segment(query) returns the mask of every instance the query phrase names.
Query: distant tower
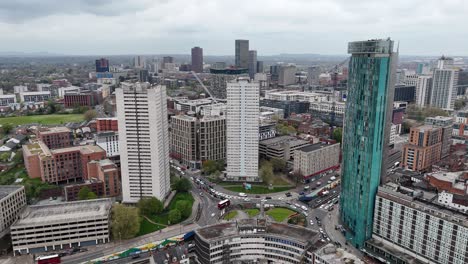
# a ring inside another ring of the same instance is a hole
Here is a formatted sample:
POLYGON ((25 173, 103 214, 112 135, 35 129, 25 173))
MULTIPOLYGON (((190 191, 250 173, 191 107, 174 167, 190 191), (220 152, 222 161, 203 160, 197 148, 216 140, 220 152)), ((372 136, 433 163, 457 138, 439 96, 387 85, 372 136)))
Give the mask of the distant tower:
POLYGON ((432 84, 431 94, 430 99, 430 106, 435 107, 441 108, 445 110, 454 110, 455 101, 457 96, 457 88, 459 73, 459 69, 454 67, 453 66, 453 59, 442 56, 438 61, 438 67, 433 71, 432 84))
POLYGON ((259 83, 255 82, 250 82, 246 79, 240 79, 236 81, 227 82, 227 115, 226 119, 227 129, 227 178, 233 181, 259 181, 258 171, 259 123, 258 119, 259 105, 259 83))
POLYGON ((109 72, 109 63, 108 59, 104 58, 102 58, 95 61, 96 71, 97 72, 109 72))
POLYGON ((385 159, 390 133, 391 117, 394 93, 395 72, 397 57, 397 53, 392 52, 394 41, 389 40, 373 40, 353 42, 348 44, 348 53, 352 54, 349 65, 348 91, 344 123, 343 142, 342 188, 340 202, 340 216, 343 224, 347 229, 347 240, 357 247, 362 247, 367 239, 371 238, 373 221, 374 206, 377 189, 380 183, 381 174, 385 172, 385 159))
POLYGON ((134 61, 134 67, 137 68, 146 68, 146 60, 144 56, 135 56, 134 61))
POLYGON ((256 72, 257 74, 257 51, 255 50, 250 50, 249 53, 249 60, 248 64, 249 76, 252 80, 253 79, 255 75, 256 72))
POLYGON ((248 68, 249 56, 249 40, 235 40, 235 66, 239 68, 248 68))
POLYGON ((203 49, 199 47, 195 47, 191 49, 191 59, 192 63, 191 68, 193 72, 199 73, 203 72, 203 49))
POLYGON ((153 196, 163 201, 170 190, 169 145, 169 137, 166 100, 166 90, 165 86, 152 86, 148 83, 138 83, 134 84, 125 82, 121 84, 121 88, 116 89, 116 99, 119 135, 119 144, 121 163, 122 185, 123 202, 128 203, 136 203, 143 197, 149 197, 153 196))
POLYGON ((320 72, 321 72, 319 67, 317 66, 310 66, 312 67, 308 67, 308 75, 307 77, 308 81, 308 85, 311 86, 315 86, 319 85, 319 78, 320 72))

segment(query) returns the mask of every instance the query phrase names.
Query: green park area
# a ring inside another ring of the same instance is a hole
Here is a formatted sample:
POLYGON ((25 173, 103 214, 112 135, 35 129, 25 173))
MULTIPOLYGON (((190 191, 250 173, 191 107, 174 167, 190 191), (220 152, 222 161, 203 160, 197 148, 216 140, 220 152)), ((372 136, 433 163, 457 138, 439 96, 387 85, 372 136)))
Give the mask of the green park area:
POLYGON ((84 120, 83 114, 53 114, 49 115, 34 115, 28 116, 6 117, 0 118, 0 125, 7 124, 11 124, 15 126, 33 123, 39 123, 43 125, 57 125, 64 124, 70 122, 80 122, 84 120))
POLYGON ((252 208, 254 209, 245 209, 244 212, 246 212, 249 216, 251 218, 257 216, 259 214, 260 210, 256 208, 252 208))
POLYGON ((225 220, 231 220, 237 216, 238 214, 239 213, 235 210, 233 211, 231 211, 227 213, 224 217, 225 220))
POLYGON ((277 222, 282 222, 286 219, 292 215, 296 213, 296 212, 286 208, 284 208, 278 207, 280 208, 274 208, 267 211, 266 214, 272 218, 277 222))

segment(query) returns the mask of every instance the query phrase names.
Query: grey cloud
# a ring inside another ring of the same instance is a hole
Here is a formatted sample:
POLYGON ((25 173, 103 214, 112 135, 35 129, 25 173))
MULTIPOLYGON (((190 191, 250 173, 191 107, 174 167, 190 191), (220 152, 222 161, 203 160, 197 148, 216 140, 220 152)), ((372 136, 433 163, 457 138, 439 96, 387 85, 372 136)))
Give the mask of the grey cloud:
MULTIPOLYGON (((0 0, 0 21, 8 23, 19 23, 38 18, 54 15, 73 15, 85 13, 100 16, 116 16, 128 13, 137 12, 143 10, 152 4, 155 1, 147 0, 63 0, 0 0)), ((161 1, 166 2, 167 0, 161 1)))

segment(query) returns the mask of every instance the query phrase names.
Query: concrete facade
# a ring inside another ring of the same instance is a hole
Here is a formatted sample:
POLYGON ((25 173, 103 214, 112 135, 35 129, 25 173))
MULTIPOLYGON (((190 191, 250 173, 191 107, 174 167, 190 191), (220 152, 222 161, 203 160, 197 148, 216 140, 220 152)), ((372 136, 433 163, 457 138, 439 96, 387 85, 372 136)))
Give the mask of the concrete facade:
POLYGON ((11 236, 14 254, 38 253, 51 250, 69 248, 79 246, 94 245, 109 242, 110 238, 109 224, 110 218, 110 212, 112 203, 110 199, 97 199, 91 200, 64 203, 60 204, 31 206, 27 207, 25 211, 21 214, 20 219, 11 226, 11 236))
POLYGON ((428 125, 410 128, 409 142, 404 145, 402 159, 402 166, 408 170, 419 171, 427 170, 441 159, 442 139, 442 129, 428 125))
POLYGON ((170 191, 169 146, 169 137, 167 113, 166 90, 166 86, 152 86, 148 83, 121 83, 121 88, 116 89, 117 112, 119 132, 119 144, 121 163, 122 187, 123 201, 127 203, 136 203, 143 197, 148 197, 153 196, 163 201, 170 191))
POLYGON ((239 181, 260 181, 258 174, 259 124, 258 114, 259 116, 259 84, 255 82, 250 82, 244 79, 227 83, 227 114, 226 118, 227 136, 227 176, 230 180, 239 181))
POLYGON ((10 227, 16 220, 21 211, 26 205, 26 195, 24 186, 18 185, 1 185, 0 188, 0 238, 4 236, 8 232, 10 227))
POLYGON ((330 145, 326 144, 319 143, 311 145, 295 150, 294 163, 294 171, 299 171, 305 178, 321 173, 338 166, 340 163, 340 144, 332 144, 330 145))

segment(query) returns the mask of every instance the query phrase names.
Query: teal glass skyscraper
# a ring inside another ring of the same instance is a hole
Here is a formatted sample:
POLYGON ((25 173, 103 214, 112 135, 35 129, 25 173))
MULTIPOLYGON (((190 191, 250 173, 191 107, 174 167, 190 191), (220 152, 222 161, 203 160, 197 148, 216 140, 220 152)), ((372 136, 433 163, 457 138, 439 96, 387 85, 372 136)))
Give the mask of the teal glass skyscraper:
POLYGON ((347 228, 347 240, 357 247, 362 247, 365 241, 371 237, 375 196, 380 183, 381 175, 385 170, 384 164, 389 137, 391 111, 393 103, 395 67, 398 53, 393 52, 393 41, 388 40, 373 40, 353 42, 348 43, 348 51, 351 55, 349 66, 348 89, 344 124, 343 141, 342 186, 340 205, 340 215, 342 223, 347 228))

